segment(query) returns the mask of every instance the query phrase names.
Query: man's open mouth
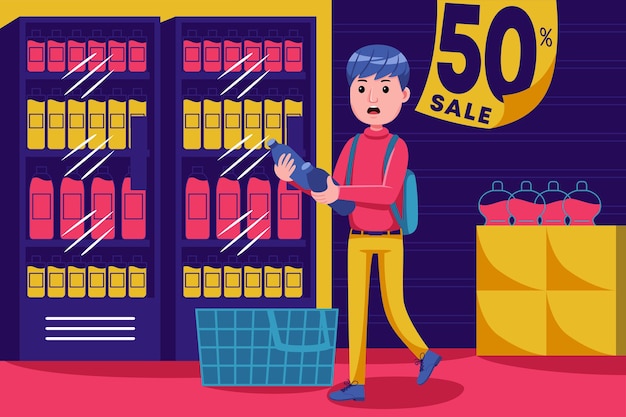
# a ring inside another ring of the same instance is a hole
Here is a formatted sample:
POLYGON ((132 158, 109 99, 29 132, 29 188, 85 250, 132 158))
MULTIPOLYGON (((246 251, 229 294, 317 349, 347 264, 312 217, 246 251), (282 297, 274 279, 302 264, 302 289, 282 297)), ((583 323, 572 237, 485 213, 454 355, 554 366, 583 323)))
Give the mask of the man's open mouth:
POLYGON ((380 113, 380 109, 378 107, 374 106, 370 106, 367 111, 368 114, 378 114, 380 113))

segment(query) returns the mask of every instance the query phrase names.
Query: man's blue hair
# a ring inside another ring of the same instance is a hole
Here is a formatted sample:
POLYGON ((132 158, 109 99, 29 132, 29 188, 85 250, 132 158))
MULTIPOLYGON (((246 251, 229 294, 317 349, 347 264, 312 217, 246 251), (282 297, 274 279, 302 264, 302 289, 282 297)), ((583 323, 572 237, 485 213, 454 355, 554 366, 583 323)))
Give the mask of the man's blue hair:
POLYGON ((346 68, 346 73, 349 85, 353 82, 355 78, 360 77, 364 78, 373 75, 378 79, 387 76, 398 76, 402 90, 408 85, 410 69, 407 59, 400 51, 393 47, 387 45, 375 44, 362 47, 352 54, 348 61, 346 68))

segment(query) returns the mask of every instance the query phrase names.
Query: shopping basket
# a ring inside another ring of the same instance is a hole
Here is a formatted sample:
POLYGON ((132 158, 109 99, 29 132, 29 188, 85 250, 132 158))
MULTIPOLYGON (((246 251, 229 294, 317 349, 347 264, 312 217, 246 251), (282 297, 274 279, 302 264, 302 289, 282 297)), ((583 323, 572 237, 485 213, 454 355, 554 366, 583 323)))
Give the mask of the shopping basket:
POLYGON ((338 309, 253 309, 199 308, 195 310, 202 385, 207 386, 330 386, 333 382, 338 313, 338 309))

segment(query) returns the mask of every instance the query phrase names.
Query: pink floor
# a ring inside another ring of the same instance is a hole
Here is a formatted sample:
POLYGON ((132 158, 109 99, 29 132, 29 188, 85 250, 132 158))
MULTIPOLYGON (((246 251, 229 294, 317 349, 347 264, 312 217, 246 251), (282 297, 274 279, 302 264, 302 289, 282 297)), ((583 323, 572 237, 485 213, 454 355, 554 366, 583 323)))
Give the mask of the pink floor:
POLYGON ((369 349, 365 402, 333 403, 326 397, 331 390, 342 387, 348 371, 347 350, 338 348, 334 387, 236 388, 210 388, 201 386, 198 362, 0 362, 0 416, 87 416, 296 416, 472 416, 596 416, 601 417, 626 416, 626 357, 476 357, 474 349, 433 349, 444 357, 426 385, 416 386, 417 369, 407 349, 369 349))

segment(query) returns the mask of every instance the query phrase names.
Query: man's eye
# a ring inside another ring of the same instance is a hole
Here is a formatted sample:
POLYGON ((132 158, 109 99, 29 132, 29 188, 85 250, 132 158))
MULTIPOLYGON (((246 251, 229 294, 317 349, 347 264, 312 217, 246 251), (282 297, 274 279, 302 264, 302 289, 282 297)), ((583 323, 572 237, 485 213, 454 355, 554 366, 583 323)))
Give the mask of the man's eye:
POLYGON ((387 86, 383 86, 382 90, 384 94, 385 93, 388 93, 389 91, 389 87, 387 86))
POLYGON ((364 86, 359 86, 358 89, 359 93, 364 93, 365 91, 365 90, 364 86))

